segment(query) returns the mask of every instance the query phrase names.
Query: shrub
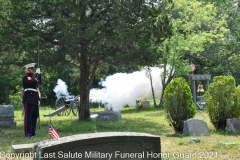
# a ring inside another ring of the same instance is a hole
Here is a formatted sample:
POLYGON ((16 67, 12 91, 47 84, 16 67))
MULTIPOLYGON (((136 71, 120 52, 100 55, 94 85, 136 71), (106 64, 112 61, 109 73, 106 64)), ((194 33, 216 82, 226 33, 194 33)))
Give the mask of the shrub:
POLYGON ((205 109, 206 109, 210 118, 211 122, 217 130, 224 130, 226 127, 226 119, 231 118, 235 118, 239 117, 240 113, 240 86, 236 87, 235 79, 231 76, 217 76, 213 78, 213 83, 210 84, 208 90, 204 95, 204 97, 206 100, 206 105, 205 109))
POLYGON ((9 104, 13 105, 15 110, 21 110, 23 106, 22 101, 22 96, 17 94, 15 95, 10 95, 9 97, 10 103, 9 104))
POLYGON ((173 127, 176 133, 177 132, 182 133, 183 131, 184 121, 194 116, 196 112, 196 106, 193 101, 192 98, 191 90, 189 86, 186 81, 182 78, 176 78, 171 82, 169 83, 164 91, 163 100, 165 110, 167 114, 167 120, 169 121, 169 125, 173 127))

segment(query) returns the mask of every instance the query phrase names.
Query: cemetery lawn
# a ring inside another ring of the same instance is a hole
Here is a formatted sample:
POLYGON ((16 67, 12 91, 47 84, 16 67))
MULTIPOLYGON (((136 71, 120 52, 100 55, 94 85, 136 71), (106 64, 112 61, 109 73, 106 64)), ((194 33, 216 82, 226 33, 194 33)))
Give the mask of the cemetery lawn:
MULTIPOLYGON (((210 130, 210 136, 186 136, 182 134, 175 134, 174 130, 169 126, 165 117, 165 113, 163 109, 147 108, 148 109, 128 108, 124 108, 121 113, 122 117, 122 120, 117 122, 104 122, 82 121, 78 121, 78 117, 73 116, 72 112, 69 116, 53 116, 51 119, 53 125, 57 130, 61 137, 84 133, 107 132, 138 132, 149 133, 155 135, 160 136, 161 140, 161 152, 167 155, 165 159, 207 159, 240 159, 240 134, 233 134, 222 132, 216 132, 211 122, 206 111, 197 110, 197 112, 194 118, 200 119, 206 121, 210 130), (196 137, 200 143, 195 143, 190 140, 196 137)), ((30 139, 24 137, 23 128, 23 118, 20 111, 14 111, 15 117, 14 121, 18 124, 15 128, 2 128, 0 131, 0 153, 11 153, 11 145, 33 143, 49 139, 48 130, 50 119, 49 117, 45 117, 42 115, 52 112, 52 109, 41 109, 40 112, 41 128, 36 131, 38 135, 30 139)), ((103 108, 91 109, 91 112, 103 111, 103 108)))

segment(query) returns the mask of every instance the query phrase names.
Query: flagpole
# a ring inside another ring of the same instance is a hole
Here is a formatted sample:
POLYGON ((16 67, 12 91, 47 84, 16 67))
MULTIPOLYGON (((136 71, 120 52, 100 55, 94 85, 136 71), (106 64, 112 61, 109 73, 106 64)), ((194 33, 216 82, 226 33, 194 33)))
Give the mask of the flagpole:
POLYGON ((50 122, 49 125, 49 129, 48 135, 49 135, 49 139, 52 139, 51 135, 49 133, 50 132, 51 120, 51 115, 49 118, 50 122))
MULTIPOLYGON (((195 102, 196 94, 195 89, 195 87, 196 83, 195 85, 196 82, 192 80, 192 92, 193 96, 192 94, 193 98, 194 104, 195 102)), ((191 60, 191 64, 192 76, 194 75, 194 71, 196 68, 196 67, 192 62, 191 60)))
MULTIPOLYGON (((38 129, 42 128, 41 127, 40 120, 40 110, 38 105, 38 110, 39 114, 38 119, 38 129)), ((38 38, 38 43, 37 46, 38 44, 37 48, 38 60, 38 61, 37 65, 39 69, 39 35, 38 38)), ((39 102, 40 100, 41 96, 40 98, 39 96, 39 102)), ((39 91, 40 93, 40 90, 39 91)), ((38 94, 39 94, 39 93, 38 92, 38 94)))
POLYGON ((54 127, 51 122, 51 118, 50 116, 50 121, 48 135, 49 133, 50 138, 56 139, 54 138, 60 138, 60 136, 56 129, 54 127))

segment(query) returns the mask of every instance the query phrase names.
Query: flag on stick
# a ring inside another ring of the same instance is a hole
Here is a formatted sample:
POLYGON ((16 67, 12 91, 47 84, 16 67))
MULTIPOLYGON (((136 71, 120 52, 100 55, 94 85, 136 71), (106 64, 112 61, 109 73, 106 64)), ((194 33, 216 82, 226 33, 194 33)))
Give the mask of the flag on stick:
POLYGON ((196 68, 196 66, 192 63, 191 64, 191 68, 193 72, 196 68))
POLYGON ((49 133, 49 135, 54 139, 56 138, 60 138, 60 136, 56 130, 53 126, 50 120, 49 133))

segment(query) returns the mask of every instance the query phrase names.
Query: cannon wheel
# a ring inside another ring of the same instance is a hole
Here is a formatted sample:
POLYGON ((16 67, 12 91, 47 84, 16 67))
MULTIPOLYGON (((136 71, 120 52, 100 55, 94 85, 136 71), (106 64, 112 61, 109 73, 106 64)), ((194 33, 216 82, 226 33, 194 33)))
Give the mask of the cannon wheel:
POLYGON ((76 96, 72 102, 71 101, 71 106, 72 112, 74 116, 78 116, 80 104, 80 96, 76 96))
MULTIPOLYGON (((65 106, 65 103, 66 97, 62 96, 58 98, 55 103, 55 110, 59 109, 60 107, 65 106)), ((57 114, 60 116, 68 116, 70 114, 71 110, 72 109, 68 108, 67 109, 57 114)))

